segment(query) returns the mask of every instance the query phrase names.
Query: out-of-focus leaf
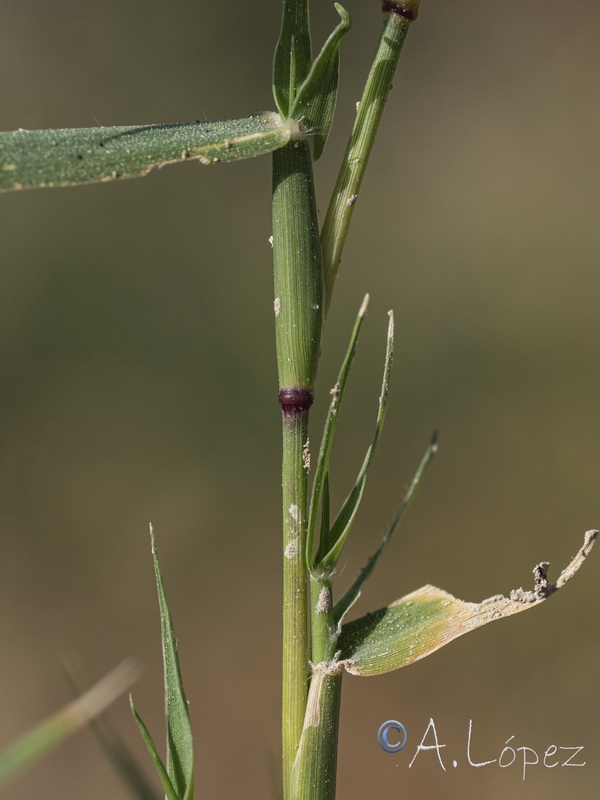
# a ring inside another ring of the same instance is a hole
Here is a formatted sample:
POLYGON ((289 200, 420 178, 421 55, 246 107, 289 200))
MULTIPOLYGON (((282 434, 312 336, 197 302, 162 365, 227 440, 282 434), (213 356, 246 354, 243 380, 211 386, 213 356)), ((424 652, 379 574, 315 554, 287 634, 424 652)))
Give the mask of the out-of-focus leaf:
POLYGON ((286 122, 275 112, 263 112, 253 116, 223 121, 48 130, 0 132, 0 191, 47 187, 67 186, 143 176, 155 167, 193 159, 207 165, 223 161, 231 161, 269 153, 285 145, 292 138, 299 136, 298 126, 292 121, 286 122))
MULTIPOLYGON (((91 721, 90 726, 107 756, 127 786, 138 800, 162 800, 163 794, 159 793, 149 779, 146 773, 142 768, 131 750, 103 714, 91 721)), ((80 664, 74 658, 64 659, 62 666, 71 689, 76 697, 82 695, 83 687, 89 683, 80 664)))
POLYGON ((138 668, 132 661, 126 661, 113 670, 91 688, 10 745, 0 755, 0 786, 6 783, 99 715, 123 692, 127 690, 138 677, 138 668))
POLYGON ((339 4, 335 3, 335 7, 342 20, 329 37, 315 60, 307 77, 299 89, 289 115, 294 119, 302 122, 303 128, 309 132, 313 140, 313 152, 315 161, 320 158, 331 128, 336 104, 339 69, 339 54, 341 39, 351 26, 351 18, 347 11, 339 4))
POLYGON ((456 638, 488 623, 520 612, 539 604, 561 587, 575 574, 589 553, 598 535, 598 530, 586 532, 583 546, 561 574, 556 584, 550 584, 547 578, 548 562, 543 562, 534 568, 535 583, 532 591, 513 590, 508 597, 497 595, 478 603, 470 603, 459 600, 441 589, 428 585, 406 596, 387 607, 344 625, 338 644, 340 652, 339 658, 349 673, 362 676, 379 675, 408 665, 430 654, 456 638))

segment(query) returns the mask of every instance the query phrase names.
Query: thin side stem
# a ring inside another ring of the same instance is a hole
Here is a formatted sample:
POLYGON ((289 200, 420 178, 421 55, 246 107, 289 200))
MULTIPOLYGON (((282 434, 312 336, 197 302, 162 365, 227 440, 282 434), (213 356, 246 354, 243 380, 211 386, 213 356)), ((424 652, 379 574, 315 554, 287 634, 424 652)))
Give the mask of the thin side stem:
POLYGON ((355 122, 323 226, 321 239, 323 248, 323 258, 325 281, 325 314, 329 307, 339 264, 353 212, 387 99, 392 87, 393 78, 402 48, 411 23, 417 17, 420 0, 411 0, 401 3, 383 0, 382 6, 385 16, 383 28, 377 51, 358 107, 355 122))

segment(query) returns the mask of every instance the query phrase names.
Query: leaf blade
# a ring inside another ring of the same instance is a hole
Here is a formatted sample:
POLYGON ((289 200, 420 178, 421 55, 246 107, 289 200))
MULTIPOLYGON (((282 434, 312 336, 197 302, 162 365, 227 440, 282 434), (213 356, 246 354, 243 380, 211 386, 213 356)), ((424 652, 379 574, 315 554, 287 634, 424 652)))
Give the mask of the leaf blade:
POLYGON ((188 797, 194 782, 194 766, 192 732, 188 704, 182 680, 174 628, 165 593, 155 542, 154 534, 151 527, 152 552, 159 603, 163 656, 165 697, 165 712, 167 727, 167 773, 179 798, 188 797))
POLYGON ((312 572, 314 568, 313 549, 317 520, 320 509, 325 508, 325 516, 322 511, 321 542, 329 533, 329 491, 328 482, 329 460, 341 407, 350 370, 354 358, 361 329, 368 309, 369 295, 365 294, 355 321, 346 353, 335 385, 331 391, 331 399, 324 427, 311 494, 309 517, 307 529, 307 543, 306 558, 307 568, 312 572))
POLYGON ((69 186, 144 176, 154 168, 188 160, 198 160, 204 164, 243 159, 272 152, 301 134, 293 121, 285 122, 275 112, 262 112, 249 117, 212 122, 182 123, 31 131, 0 132, 0 191, 7 191, 34 188, 69 186))
POLYGON ((290 115, 293 119, 302 120, 303 126, 312 134, 314 161, 318 160, 322 153, 330 131, 336 104, 339 69, 339 55, 341 40, 351 27, 351 18, 347 11, 339 4, 335 3, 335 7, 342 20, 329 37, 312 65, 310 72, 298 90, 290 115))
POLYGON ((356 579, 340 599, 334 606, 333 613, 335 623, 339 624, 349 610, 359 598, 364 585, 374 570, 398 525, 412 501, 426 469, 438 449, 438 431, 435 430, 414 475, 410 485, 405 494, 399 509, 381 542, 360 572, 356 579))
POLYGON ((470 603, 459 600, 443 590, 430 585, 422 587, 385 608, 343 625, 339 641, 340 657, 347 671, 355 675, 365 676, 380 675, 408 665, 430 654, 456 638, 493 621, 516 614, 540 604, 572 578, 588 555, 598 535, 598 531, 588 531, 581 548, 554 585, 548 583, 546 577, 547 562, 534 567, 535 582, 534 591, 513 590, 508 597, 497 595, 478 603, 470 603))
POLYGON ((311 64, 311 45, 308 15, 308 0, 284 0, 281 32, 275 52, 273 72, 273 94, 278 109, 282 117, 286 118, 294 101, 297 90, 309 73, 311 64))
POLYGON ((130 709, 153 762, 159 778, 163 787, 167 800, 181 800, 174 788, 167 771, 158 752, 158 750, 145 724, 139 715, 130 696, 130 709))
POLYGON ((394 347, 394 313, 390 311, 385 358, 381 391, 379 399, 376 423, 372 440, 364 459, 355 484, 332 525, 326 541, 321 543, 325 546, 319 549, 316 559, 315 572, 321 575, 331 575, 339 559, 362 498, 369 469, 382 431, 387 405, 394 347))

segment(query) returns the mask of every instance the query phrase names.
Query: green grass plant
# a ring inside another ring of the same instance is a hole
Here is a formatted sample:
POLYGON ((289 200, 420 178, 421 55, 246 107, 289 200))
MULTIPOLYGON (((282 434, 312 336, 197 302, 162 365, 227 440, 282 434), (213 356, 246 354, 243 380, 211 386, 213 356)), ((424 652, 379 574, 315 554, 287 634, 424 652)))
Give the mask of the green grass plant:
MULTIPOLYGON (((307 0, 284 0, 280 39, 275 50, 273 82, 274 110, 226 121, 34 131, 23 130, 0 133, 0 190, 7 191, 120 180, 144 175, 157 166, 195 159, 205 166, 272 153, 273 166, 272 203, 275 331, 282 431, 282 554, 283 574, 282 793, 285 800, 333 800, 335 796, 339 714, 343 674, 378 675, 410 664, 472 629, 539 604, 573 576, 591 549, 598 531, 589 531, 580 551, 555 584, 548 582, 545 564, 538 565, 533 589, 478 603, 463 603, 442 590, 428 585, 366 616, 347 622, 346 618, 380 560, 438 448, 437 431, 431 437, 413 479, 383 540, 344 594, 336 598, 336 572, 358 510, 383 427, 390 388, 394 346, 394 315, 390 311, 380 390, 372 439, 353 485, 337 512, 330 507, 330 458, 350 372, 368 307, 368 294, 359 308, 336 383, 331 391, 319 452, 311 465, 309 424, 324 328, 346 239, 403 46, 419 12, 420 0, 373 2, 373 29, 381 24, 380 36, 322 227, 318 221, 313 168, 325 149, 335 109, 341 46, 352 25, 345 8, 335 5, 340 21, 315 58, 312 52, 307 0)), ((153 536, 152 551, 159 602, 165 682, 166 756, 165 760, 132 702, 131 708, 168 800, 191 800, 194 795, 194 764, 191 722, 177 653, 177 645, 153 536)), ((89 695, 84 694, 64 713, 5 752, 0 763, 0 779, 12 777, 34 754, 40 755, 75 729, 64 723, 89 695)), ((126 763, 110 732, 103 732, 114 760, 126 763)), ((153 793, 131 777, 130 786, 142 799, 153 793)), ((110 691, 101 705, 114 697, 110 691)))

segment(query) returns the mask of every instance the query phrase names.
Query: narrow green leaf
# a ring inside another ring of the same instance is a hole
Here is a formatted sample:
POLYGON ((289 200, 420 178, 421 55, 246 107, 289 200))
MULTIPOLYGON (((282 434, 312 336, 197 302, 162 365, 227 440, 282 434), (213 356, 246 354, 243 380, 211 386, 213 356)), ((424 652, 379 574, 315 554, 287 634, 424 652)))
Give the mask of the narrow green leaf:
POLYGON ((152 550, 159 603, 161 623, 165 692, 165 712, 167 727, 167 769, 168 775, 179 798, 187 798, 192 796, 194 781, 193 750, 192 735, 188 704, 182 682, 176 640, 171 617, 166 598, 155 543, 154 534, 151 527, 152 550))
POLYGON ((321 507, 321 515, 320 538, 325 538, 328 534, 330 527, 330 503, 329 480, 329 474, 326 470, 324 478, 321 507))
POLYGON ((302 83, 310 71, 311 59, 311 48, 308 13, 308 0, 284 0, 281 33, 275 52, 273 76, 273 91, 278 110, 283 118, 287 118, 298 88, 302 83))
POLYGON ((314 570, 317 575, 331 575, 337 564, 362 498, 368 473, 383 426, 387 404, 393 356, 394 326, 393 314, 390 310, 386 352, 381 392, 379 400, 377 419, 371 444, 368 449, 355 484, 338 515, 330 530, 327 538, 321 542, 317 555, 314 570))
POLYGON ((369 297, 367 293, 363 300, 356 319, 350 339, 349 345, 335 385, 331 391, 331 400, 324 428, 312 489, 307 536, 306 562, 308 570, 313 571, 313 550, 316 527, 319 511, 322 511, 321 542, 325 539, 329 531, 329 496, 328 481, 329 459, 340 410, 349 373, 354 357, 361 328, 368 309, 369 297))
POLYGON ((438 431, 435 430, 407 491, 404 496, 401 505, 380 544, 360 572, 356 579, 339 601, 334 605, 333 614, 335 623, 339 624, 349 609, 353 606, 360 596, 362 588, 372 573, 382 554, 404 514, 412 501, 426 469, 438 449, 438 431))
POLYGON ((147 775, 138 762, 132 751, 117 732, 103 716, 92 722, 92 728, 104 750, 125 784, 129 787, 133 795, 140 800, 161 800, 162 796, 151 783, 147 775))
POLYGON ((397 64, 409 27, 418 15, 420 0, 406 0, 400 3, 384 1, 382 5, 384 22, 378 46, 361 99, 357 106, 356 118, 322 228, 323 261, 325 280, 325 314, 331 303, 332 293, 349 227, 359 197, 361 185, 392 85, 397 64))
POLYGON ((263 112, 249 117, 223 121, 30 131, 21 129, 17 131, 0 133, 0 191, 74 185, 144 176, 155 167, 195 159, 207 165, 223 161, 231 161, 269 153, 301 136, 297 125, 292 121, 285 122, 275 112, 263 112))
POLYGON ((598 530, 586 532, 583 546, 561 574, 556 584, 549 584, 547 577, 548 562, 542 562, 534 568, 534 587, 532 591, 513 590, 508 597, 497 595, 478 603, 467 603, 438 588, 427 585, 384 608, 344 625, 338 643, 341 661, 349 673, 362 676, 380 675, 408 665, 428 655, 460 636, 495 620, 510 616, 539 604, 570 580, 588 555, 598 535, 598 530))
POLYGON ((145 724, 137 712, 132 699, 130 696, 130 706, 132 714, 146 745, 151 758, 154 764, 165 793, 167 800, 181 800, 181 798, 175 790, 153 740, 145 724))
POLYGON ((104 711, 120 694, 128 689, 138 676, 138 667, 132 662, 128 661, 121 664, 79 697, 19 738, 0 753, 0 786, 4 785, 41 758, 104 711))
POLYGON ((351 18, 347 11, 339 4, 335 2, 335 7, 342 20, 327 40, 312 66, 309 74, 299 89, 289 116, 302 123, 304 129, 312 135, 314 159, 319 160, 329 134, 333 119, 336 104, 339 68, 339 50, 342 37, 351 28, 351 18))

